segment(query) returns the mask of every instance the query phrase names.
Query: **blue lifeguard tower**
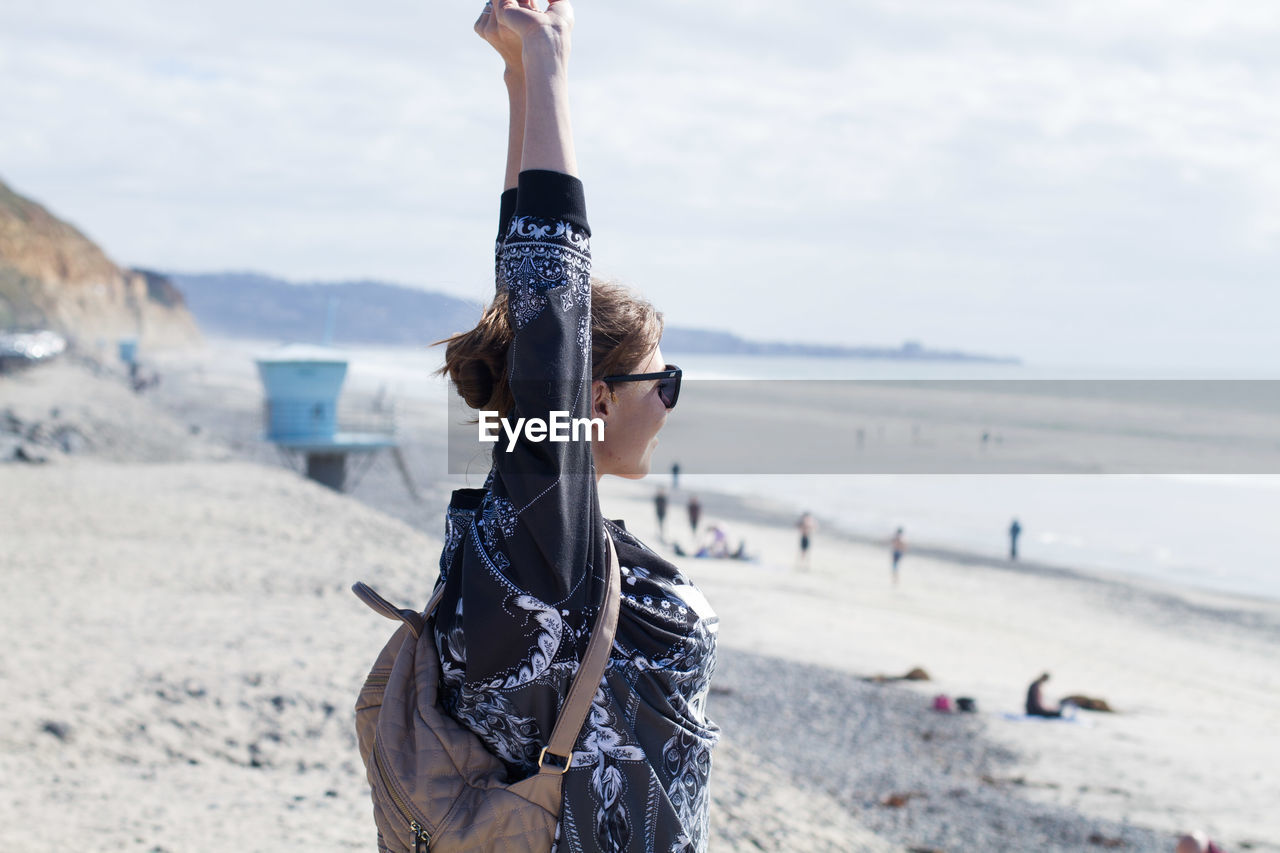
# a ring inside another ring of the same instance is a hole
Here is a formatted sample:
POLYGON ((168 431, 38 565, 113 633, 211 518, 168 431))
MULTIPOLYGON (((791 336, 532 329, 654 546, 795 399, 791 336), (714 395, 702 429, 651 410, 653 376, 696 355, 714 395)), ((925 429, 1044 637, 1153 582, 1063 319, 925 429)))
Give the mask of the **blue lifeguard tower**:
POLYGON ((348 482, 348 457, 356 457, 364 461, 365 470, 371 464, 376 452, 390 450, 413 497, 418 497, 394 434, 394 427, 388 423, 385 429, 373 431, 345 431, 340 429, 337 414, 338 402, 348 367, 347 356, 332 348, 301 345, 288 345, 255 361, 265 392, 266 439, 291 456, 305 458, 305 472, 308 477, 337 491, 343 491, 348 482))
POLYGON ((132 337, 118 338, 117 345, 118 356, 121 362, 131 369, 136 365, 137 359, 138 340, 132 337))

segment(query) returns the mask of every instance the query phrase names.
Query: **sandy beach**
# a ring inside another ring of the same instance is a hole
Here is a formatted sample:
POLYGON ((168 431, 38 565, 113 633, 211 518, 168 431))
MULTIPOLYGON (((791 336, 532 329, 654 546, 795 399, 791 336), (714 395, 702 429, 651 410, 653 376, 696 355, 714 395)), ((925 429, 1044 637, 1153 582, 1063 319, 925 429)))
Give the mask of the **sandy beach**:
MULTIPOLYGON (((819 533, 811 573, 795 573, 796 534, 788 525, 759 523, 760 507, 745 507, 736 498, 703 498, 706 524, 722 521, 764 558, 758 564, 697 559, 689 569, 725 619, 720 641, 729 648, 854 676, 897 674, 922 666, 934 680, 907 686, 922 708, 937 693, 977 698, 982 724, 981 738, 1008 749, 1013 757, 988 774, 1011 796, 1120 825, 1165 829, 1205 825, 1221 837, 1273 850, 1280 830, 1271 802, 1277 787, 1273 757, 1277 750, 1275 698, 1280 682, 1274 651, 1280 636, 1280 608, 1270 604, 1117 579, 1056 575, 907 555, 898 589, 891 585, 887 550, 819 533), (1001 714, 1020 711, 1027 683, 1043 670, 1052 671, 1051 694, 1104 696, 1118 714, 1080 714, 1079 724, 1005 720, 1001 714)), ((605 510, 633 520, 632 530, 657 541, 651 501, 644 485, 610 484, 605 510)), ((678 512, 673 526, 688 541, 688 526, 678 512)))
MULTIPOLYGON (((0 850, 43 851, 74 844, 96 850, 372 849, 372 822, 352 725, 353 696, 390 628, 347 591, 360 578, 395 600, 421 603, 434 580, 444 501, 466 478, 444 474, 445 400, 403 399, 396 414, 407 460, 424 500, 415 503, 385 457, 368 468, 349 495, 336 494, 296 475, 260 435, 261 393, 245 351, 223 348, 156 357, 163 383, 143 397, 127 391, 120 374, 67 360, 0 379, 0 450, 46 461, 0 463, 0 568, 8 593, 0 604, 8 653, 0 663, 0 850)), ((1202 826, 1229 849, 1280 850, 1277 791, 1280 604, 1069 571, 1025 568, 909 551, 895 589, 884 547, 835 533, 833 519, 820 519, 810 571, 797 572, 795 518, 779 504, 701 491, 705 524, 722 523, 759 558, 753 562, 680 558, 659 539, 651 500, 658 478, 602 485, 603 510, 689 571, 721 616, 720 660, 709 711, 724 731, 712 778, 715 850, 1172 850, 1174 833, 1202 826), (1106 698, 1117 714, 1080 714, 1077 723, 1013 720, 1032 677, 1050 670, 1050 697, 1079 693, 1106 698), (976 698, 980 713, 943 715, 929 709, 935 693, 976 698), (930 682, 874 683, 869 676, 902 674, 916 666, 928 670, 930 682)), ((667 531, 687 548, 693 543, 677 491, 667 531)), ((358 407, 378 390, 353 372, 349 396, 358 407)))

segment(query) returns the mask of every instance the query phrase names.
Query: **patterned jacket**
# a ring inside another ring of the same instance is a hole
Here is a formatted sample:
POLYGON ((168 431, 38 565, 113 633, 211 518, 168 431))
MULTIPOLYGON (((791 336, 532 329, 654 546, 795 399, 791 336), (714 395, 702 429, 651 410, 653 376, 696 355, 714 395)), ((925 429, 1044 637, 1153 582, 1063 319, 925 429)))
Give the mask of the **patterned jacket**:
MULTIPOLYGON (((589 631, 602 600, 607 568, 605 524, 615 539, 622 575, 621 615, 611 658, 566 775, 557 850, 590 853, 681 853, 707 850, 710 754, 719 730, 706 716, 705 705, 715 658, 716 615, 684 574, 601 513, 589 442, 530 442, 522 436, 509 453, 505 437, 495 446, 493 467, 483 488, 456 490, 448 509, 440 570, 445 592, 434 621, 443 672, 442 696, 447 711, 476 734, 507 764, 512 782, 532 774, 589 639, 589 631)), ((552 171, 522 172, 518 189, 503 194, 496 267, 497 289, 506 289, 514 338, 507 363, 516 409, 507 416, 548 418, 551 411, 568 411, 573 418, 590 417, 590 248, 582 186, 577 179, 552 171)))

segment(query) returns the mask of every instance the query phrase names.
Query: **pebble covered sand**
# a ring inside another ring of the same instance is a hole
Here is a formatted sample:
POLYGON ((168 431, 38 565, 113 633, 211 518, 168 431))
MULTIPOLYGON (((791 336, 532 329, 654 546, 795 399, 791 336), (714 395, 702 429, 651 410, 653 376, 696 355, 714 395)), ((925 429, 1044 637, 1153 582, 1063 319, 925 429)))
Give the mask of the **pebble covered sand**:
MULTIPOLYGON (((68 361, 0 378, 0 455, 46 460, 0 462, 0 607, 6 651, 0 670, 0 850, 263 851, 298 845, 314 850, 373 849, 373 827, 351 719, 355 692, 392 626, 359 603, 348 589, 359 578, 404 604, 421 600, 434 579, 443 496, 458 483, 433 469, 424 441, 433 413, 409 411, 408 458, 426 499, 412 502, 391 465, 374 465, 351 496, 335 494, 296 475, 256 438, 259 399, 250 373, 219 374, 205 358, 169 363, 161 388, 139 398, 115 374, 68 361)), ((1267 655, 1280 609, 1261 604, 1228 618, 1226 604, 1178 597, 1182 610, 1162 609, 1158 592, 1092 581, 1004 574, 919 560, 906 591, 888 591, 878 552, 857 543, 821 538, 812 573, 791 571, 792 519, 769 520, 769 509, 711 497, 707 507, 777 559, 738 565, 688 560, 688 570, 718 609, 723 628, 710 712, 723 731, 713 774, 713 850, 876 851, 931 850, 1170 851, 1176 830, 1206 825, 1233 849, 1280 850, 1266 761, 1247 757, 1275 743, 1268 702, 1279 680, 1267 655), (1001 723, 997 711, 1017 707, 1028 671, 1051 657, 1063 686, 1095 687, 1124 710, 1090 725, 1001 723), (1240 686, 1235 708, 1182 716, 1159 708, 1166 701, 1201 701, 1197 680, 1163 672, 1180 661, 1240 686), (1159 644, 1138 702, 1125 686, 1131 673, 1105 654, 1126 641, 1131 656, 1159 644), (984 713, 943 715, 928 708, 933 692, 974 694, 984 713), (902 673, 918 664, 935 676, 929 683, 873 683, 865 676, 902 673), (1016 615, 1032 599, 1050 611, 1043 634, 1016 615), (1064 622, 1097 638, 1054 644, 1064 622), (1223 757, 1219 774, 1199 760, 1205 752, 1223 757), (1117 617, 1128 600, 1139 604, 1129 625, 1117 617), (956 616, 987 601, 981 620, 956 616), (1174 746, 1187 738, 1203 741, 1200 750, 1174 746)), ((603 491, 604 508, 659 548, 647 501, 653 484, 621 483, 603 491)))

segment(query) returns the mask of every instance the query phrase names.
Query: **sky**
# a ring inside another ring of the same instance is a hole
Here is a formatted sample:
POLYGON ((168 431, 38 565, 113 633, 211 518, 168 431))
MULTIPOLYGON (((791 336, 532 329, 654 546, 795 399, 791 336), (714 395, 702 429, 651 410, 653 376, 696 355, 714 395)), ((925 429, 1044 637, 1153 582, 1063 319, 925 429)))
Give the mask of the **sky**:
MULTIPOLYGON (((930 347, 1019 356, 1034 364, 1280 369, 1280 3, 1188 0, 859 0, 823 2, 579 0, 571 72, 573 118, 598 273, 629 283, 658 305, 671 325, 717 328, 755 339, 894 346, 915 339, 930 347)), ((294 280, 380 279, 481 300, 491 295, 492 247, 504 157, 506 116, 500 59, 470 30, 481 4, 416 0, 164 0, 98 0, 94 3, 0 4, 0 178, 81 228, 121 264, 184 272, 252 270, 294 280)))

